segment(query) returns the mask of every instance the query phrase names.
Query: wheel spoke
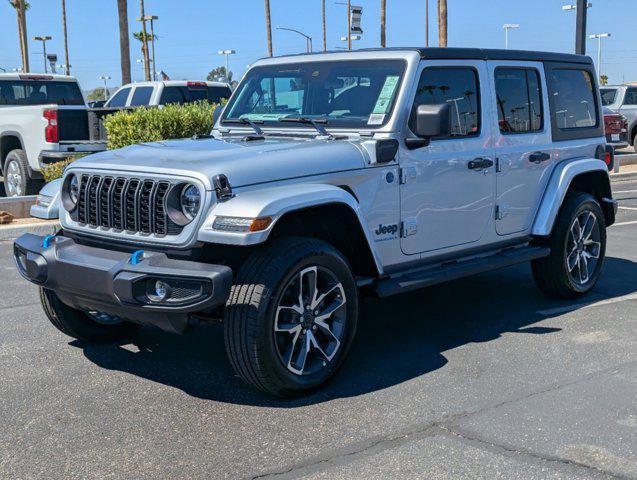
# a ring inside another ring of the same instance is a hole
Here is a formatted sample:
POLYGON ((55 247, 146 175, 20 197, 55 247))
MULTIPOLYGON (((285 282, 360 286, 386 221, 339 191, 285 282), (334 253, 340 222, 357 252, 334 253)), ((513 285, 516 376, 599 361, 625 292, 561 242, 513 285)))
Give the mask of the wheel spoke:
POLYGON ((302 375, 304 371, 309 351, 311 347, 310 336, 308 335, 300 335, 300 330, 295 336, 289 354, 289 358, 287 364, 288 369, 297 374, 302 375))
MULTIPOLYGON (((318 325, 322 333, 326 335, 330 339, 330 343, 334 342, 330 354, 326 353, 323 349, 318 346, 318 342, 316 345, 328 361, 331 361, 334 356, 338 350, 340 346, 340 341, 334 334, 331 329, 329 325, 322 320, 315 320, 316 325, 318 325)), ((314 334, 313 336, 314 340, 315 338, 314 334)))
POLYGON ((579 268, 580 280, 581 284, 585 284, 588 280, 589 278, 588 267, 588 263, 587 259, 585 255, 581 254, 579 257, 579 268))
POLYGON ((582 233, 581 224, 580 226, 579 218, 576 218, 572 226, 571 227, 571 234, 574 242, 576 243, 581 239, 582 233))
POLYGON ((568 268, 569 272, 572 272, 575 267, 579 265, 579 254, 577 250, 577 248, 576 248, 568 255, 567 260, 568 268))
POLYGON ((586 220, 582 229, 582 237, 584 241, 590 240, 592 233, 596 223, 596 217, 592 212, 588 212, 588 216, 586 220))
POLYGON ((299 275, 299 305, 311 305, 316 300, 317 292, 317 267, 310 267, 301 271, 299 275))
POLYGON ((590 240, 587 242, 585 242, 585 248, 583 252, 588 257, 586 258, 598 259, 600 255, 601 251, 601 243, 590 240))
POLYGON ((338 283, 331 288, 326 292, 318 296, 315 300, 311 305, 311 308, 314 309, 324 301, 326 297, 335 292, 338 291, 344 299, 344 291, 341 283, 338 283))

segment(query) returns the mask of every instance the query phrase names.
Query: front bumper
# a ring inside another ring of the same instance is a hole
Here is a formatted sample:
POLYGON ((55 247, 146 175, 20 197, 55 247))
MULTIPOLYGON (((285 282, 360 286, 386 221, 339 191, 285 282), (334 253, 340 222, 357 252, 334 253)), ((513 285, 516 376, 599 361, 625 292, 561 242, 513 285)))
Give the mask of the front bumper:
POLYGON ((164 253, 146 252, 137 255, 80 245, 70 238, 60 236, 47 238, 26 233, 14 242, 14 255, 18 269, 25 278, 35 284, 54 291, 65 304, 81 310, 102 312, 144 324, 151 324, 168 331, 181 332, 186 328, 190 314, 197 312, 207 312, 224 304, 228 298, 232 282, 232 270, 225 266, 170 259, 164 253), (158 280, 168 287, 168 296, 163 300, 158 300, 153 287, 158 280))

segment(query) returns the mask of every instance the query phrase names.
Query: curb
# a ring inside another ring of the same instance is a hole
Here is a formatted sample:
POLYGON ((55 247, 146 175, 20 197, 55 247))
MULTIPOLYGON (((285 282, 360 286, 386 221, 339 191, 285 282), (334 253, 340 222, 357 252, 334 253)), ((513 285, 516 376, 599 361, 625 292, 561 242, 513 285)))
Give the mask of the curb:
POLYGON ((615 173, 610 175, 611 181, 625 181, 635 179, 637 179, 637 172, 629 172, 625 173, 615 173))
POLYGON ((59 222, 55 221, 48 221, 46 222, 41 222, 22 225, 12 225, 10 224, 0 227, 0 241, 6 241, 13 240, 26 233, 41 235, 55 234, 60 227, 59 222))

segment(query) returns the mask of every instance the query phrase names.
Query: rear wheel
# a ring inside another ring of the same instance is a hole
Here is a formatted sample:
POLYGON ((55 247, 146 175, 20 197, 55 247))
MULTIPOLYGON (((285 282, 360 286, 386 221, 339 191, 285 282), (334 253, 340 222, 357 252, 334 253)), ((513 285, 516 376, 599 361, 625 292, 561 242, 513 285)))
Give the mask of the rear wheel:
POLYGON ((24 150, 17 149, 9 152, 5 160, 3 172, 6 196, 9 197, 37 194, 43 182, 39 180, 35 180, 30 177, 27 158, 24 150))
POLYGON ((280 397, 292 397, 306 394, 329 380, 341 365, 348 351, 355 333, 358 313, 358 294, 353 275, 344 257, 327 243, 311 239, 288 238, 278 240, 276 245, 255 254, 243 265, 238 274, 225 310, 224 327, 226 348, 232 366, 241 378, 256 388, 280 397))
POLYGON ((548 257, 533 261, 532 268, 535 280, 539 288, 546 294, 554 297, 572 299, 588 293, 598 281, 605 257, 606 241, 606 229, 605 220, 601 207, 594 197, 586 193, 574 192, 567 197, 556 221, 553 233, 549 240, 551 253, 548 257))
POLYGON ((96 343, 112 341, 130 337, 139 329, 140 325, 134 324, 117 317, 98 312, 86 312, 70 307, 63 303, 52 290, 41 288, 40 293, 41 304, 50 322, 59 330, 65 334, 77 339, 96 343))

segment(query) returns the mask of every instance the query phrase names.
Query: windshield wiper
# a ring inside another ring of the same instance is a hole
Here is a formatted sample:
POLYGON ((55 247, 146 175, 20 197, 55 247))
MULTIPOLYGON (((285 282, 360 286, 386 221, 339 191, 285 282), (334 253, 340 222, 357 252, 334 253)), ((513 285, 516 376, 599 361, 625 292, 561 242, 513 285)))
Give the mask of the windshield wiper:
POLYGON ((312 125, 317 131, 320 135, 329 137, 330 138, 335 138, 322 126, 328 123, 327 119, 315 119, 299 116, 301 117, 284 117, 279 119, 279 121, 283 122, 298 123, 312 125))
POLYGON ((262 124, 265 122, 261 120, 256 120, 252 121, 246 118, 235 118, 231 119, 223 119, 221 123, 230 123, 246 125, 250 126, 254 130, 257 135, 263 136, 264 134, 261 128, 256 124, 262 124))

